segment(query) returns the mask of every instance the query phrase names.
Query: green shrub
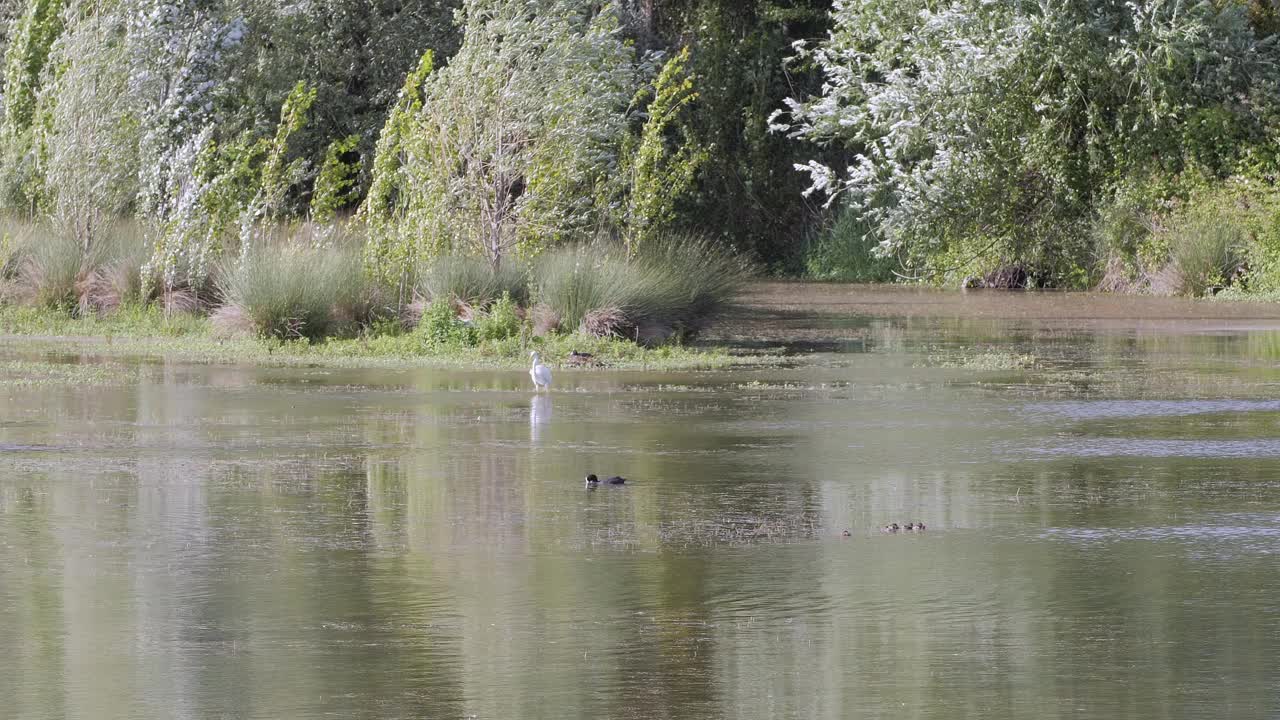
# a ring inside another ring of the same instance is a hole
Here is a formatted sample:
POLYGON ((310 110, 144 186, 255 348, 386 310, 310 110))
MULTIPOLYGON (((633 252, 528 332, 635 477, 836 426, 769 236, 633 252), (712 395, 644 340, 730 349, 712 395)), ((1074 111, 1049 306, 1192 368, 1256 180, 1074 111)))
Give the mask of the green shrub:
POLYGON ((458 319, 451 304, 443 298, 437 298, 428 305, 415 331, 419 336, 426 349, 440 349, 475 345, 478 339, 476 329, 458 319))
POLYGON ((508 293, 504 293, 500 299, 493 303, 487 312, 482 314, 477 320, 475 326, 479 339, 500 341, 519 336, 522 325, 522 319, 518 313, 516 304, 508 293))
POLYGON ((283 339, 302 338, 314 340, 327 335, 349 332, 369 320, 371 286, 364 274, 358 248, 350 247, 316 249, 285 245, 270 245, 250 252, 237 263, 224 266, 218 282, 225 309, 214 316, 228 323, 242 319, 260 336, 283 339))
POLYGON ((418 292, 431 299, 456 299, 476 307, 484 307, 506 294, 520 306, 527 305, 529 298, 528 273, 525 267, 512 259, 505 260, 496 271, 489 262, 483 259, 469 256, 446 256, 436 259, 431 265, 419 271, 418 292))

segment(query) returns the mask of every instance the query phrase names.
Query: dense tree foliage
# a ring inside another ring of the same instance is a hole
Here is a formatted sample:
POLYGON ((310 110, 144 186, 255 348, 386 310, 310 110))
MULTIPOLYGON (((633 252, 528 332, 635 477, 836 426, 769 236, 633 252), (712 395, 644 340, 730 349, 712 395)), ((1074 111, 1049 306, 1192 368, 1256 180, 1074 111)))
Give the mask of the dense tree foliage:
POLYGON ((617 169, 617 145, 625 130, 625 114, 634 79, 633 53, 624 42, 613 11, 591 12, 591 3, 559 0, 538 8, 537 3, 511 3, 504 0, 468 0, 458 18, 465 32, 460 50, 446 67, 422 78, 422 99, 416 108, 397 112, 387 132, 401 138, 393 149, 398 202, 391 227, 395 257, 412 264, 447 252, 469 252, 487 258, 495 267, 513 251, 528 254, 556 240, 584 233, 604 222, 609 181, 617 169))
POLYGON ((1180 257, 1219 257, 1196 291, 1234 281, 1280 287, 1280 236, 1264 220, 1276 196, 1280 12, 1270 0, 699 0, 36 0, 0 0, 0 211, 47 218, 84 248, 115 218, 137 217, 153 252, 146 272, 168 287, 202 284, 218 252, 244 252, 275 228, 301 222, 338 223, 353 215, 367 234, 366 261, 376 276, 405 279, 446 254, 475 254, 495 266, 589 238, 619 243, 632 256, 646 244, 683 234, 738 249, 776 269, 860 278, 980 276, 1011 267, 1016 280, 1063 286, 1156 287, 1180 257), (1197 255, 1183 246, 1205 233, 1166 233, 1171 223, 1242 223, 1250 228, 1197 255))

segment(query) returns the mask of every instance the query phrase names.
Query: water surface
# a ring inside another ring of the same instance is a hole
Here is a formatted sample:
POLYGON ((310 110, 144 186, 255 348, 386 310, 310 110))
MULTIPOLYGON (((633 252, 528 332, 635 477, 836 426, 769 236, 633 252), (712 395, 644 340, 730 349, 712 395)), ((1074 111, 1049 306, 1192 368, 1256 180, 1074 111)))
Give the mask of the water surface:
POLYGON ((688 373, 557 370, 554 392, 535 397, 524 373, 201 366, 0 340, 0 681, 0 717, 27 718, 1118 718, 1274 718, 1280 715, 1280 327, 1267 308, 1073 296, 920 293, 766 286, 718 335, 744 347, 792 353, 785 367, 688 373), (629 476, 624 488, 583 489, 586 472, 629 476), (923 520, 926 533, 883 534, 882 524, 923 520), (49 365, 52 382, 32 382, 32 364, 49 365))

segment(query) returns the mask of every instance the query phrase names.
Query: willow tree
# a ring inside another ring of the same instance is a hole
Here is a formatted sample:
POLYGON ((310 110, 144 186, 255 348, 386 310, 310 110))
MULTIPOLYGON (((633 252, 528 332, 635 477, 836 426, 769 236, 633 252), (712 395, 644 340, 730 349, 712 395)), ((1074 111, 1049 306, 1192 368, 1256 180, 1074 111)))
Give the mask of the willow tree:
MULTIPOLYGON (((412 265, 454 251, 484 256, 495 268, 510 254, 527 254, 603 222, 606 213, 600 201, 618 168, 617 142, 626 129, 626 109, 634 91, 634 53, 622 37, 614 7, 597 8, 583 0, 548 0, 528 3, 499 0, 467 0, 457 16, 464 33, 460 49, 447 66, 424 77, 421 100, 409 116, 399 115, 396 179, 394 221, 384 225, 391 237, 374 238, 383 250, 373 255, 412 265)), ((402 268, 381 267, 383 274, 396 275, 402 268)), ((385 188, 375 172, 374 188, 385 188)))
POLYGON ((1175 170, 1197 148, 1189 144, 1206 112, 1220 118, 1242 136, 1262 134, 1252 102, 1265 98, 1274 69, 1272 45, 1255 37, 1244 3, 1167 0, 1103 3, 1057 0, 1035 3, 963 0, 940 7, 925 0, 867 0, 835 3, 835 28, 824 42, 800 49, 800 60, 817 64, 827 77, 822 93, 815 97, 796 99, 775 120, 775 130, 856 153, 855 161, 842 168, 815 161, 800 167, 811 176, 810 191, 847 204, 873 233, 883 252, 896 254, 908 264, 932 269, 985 257, 1023 263, 1044 274, 1045 282, 1064 282, 1090 250, 1085 227, 1099 197, 1114 179, 1148 164, 1175 170))
POLYGON ((128 57, 126 49, 126 23, 117 3, 94 0, 68 0, 67 27, 51 49, 50 64, 54 69, 40 95, 38 104, 43 119, 40 142, 43 147, 46 204, 59 230, 75 238, 86 251, 96 239, 103 225, 130 212, 137 193, 138 122, 128 92, 128 57))
POLYGON ((63 29, 63 0, 28 0, 7 38, 3 60, 3 115, 0 119, 0 202, 19 209, 34 210, 43 192, 43 176, 40 168, 41 160, 35 130, 37 103, 51 48, 63 29))

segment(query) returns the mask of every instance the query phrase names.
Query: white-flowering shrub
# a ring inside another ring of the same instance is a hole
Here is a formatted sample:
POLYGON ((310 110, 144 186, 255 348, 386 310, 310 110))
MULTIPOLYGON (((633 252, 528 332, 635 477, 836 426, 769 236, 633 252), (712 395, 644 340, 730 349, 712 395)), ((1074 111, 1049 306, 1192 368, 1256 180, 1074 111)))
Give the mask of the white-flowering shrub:
POLYGON ((1005 260, 1053 265, 1056 258, 1078 258, 1084 251, 1082 226, 1110 180, 1144 164, 1177 163, 1199 150, 1188 145, 1187 127, 1206 107, 1228 114, 1241 134, 1258 131, 1243 103, 1261 92, 1260 81, 1274 71, 1270 48, 1253 37, 1243 4, 1156 0, 1096 4, 1056 0, 1034 3, 964 0, 940 4, 921 0, 835 0, 833 32, 822 43, 796 45, 797 60, 816 63, 828 78, 819 96, 792 100, 771 120, 775 130, 822 144, 835 144, 854 155, 846 168, 815 161, 797 168, 811 175, 810 193, 848 204, 887 252, 918 266, 932 256, 963 263, 958 247, 1005 260))

